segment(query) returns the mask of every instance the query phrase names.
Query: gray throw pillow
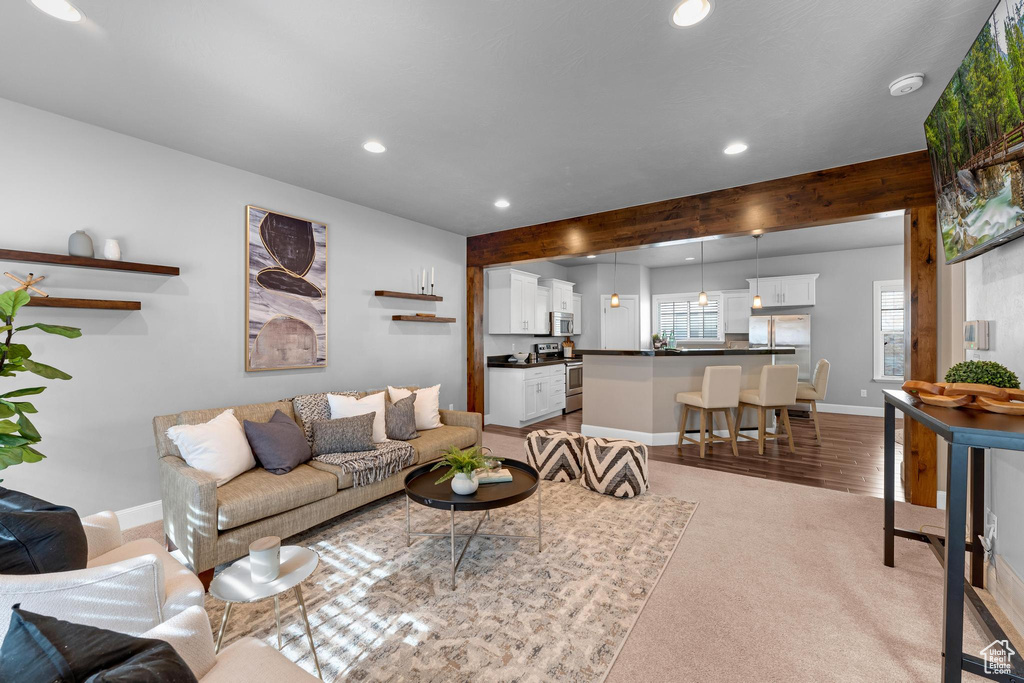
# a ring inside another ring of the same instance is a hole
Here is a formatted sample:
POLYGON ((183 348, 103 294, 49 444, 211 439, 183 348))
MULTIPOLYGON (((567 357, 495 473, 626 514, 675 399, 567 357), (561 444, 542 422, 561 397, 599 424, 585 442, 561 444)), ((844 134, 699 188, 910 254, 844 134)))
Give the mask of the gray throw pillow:
POLYGON ((416 427, 414 404, 416 397, 416 392, 394 403, 387 402, 385 408, 385 429, 387 438, 406 441, 419 437, 416 427))
POLYGON ((312 452, 314 456, 337 453, 372 451, 375 447, 373 440, 373 425, 376 413, 372 412, 351 417, 326 420, 320 420, 312 422, 313 442, 312 452))
POLYGON ((243 425, 247 440, 259 465, 273 474, 285 474, 301 464, 311 459, 311 452, 302 430, 293 420, 277 409, 269 421, 265 423, 244 420, 243 425))

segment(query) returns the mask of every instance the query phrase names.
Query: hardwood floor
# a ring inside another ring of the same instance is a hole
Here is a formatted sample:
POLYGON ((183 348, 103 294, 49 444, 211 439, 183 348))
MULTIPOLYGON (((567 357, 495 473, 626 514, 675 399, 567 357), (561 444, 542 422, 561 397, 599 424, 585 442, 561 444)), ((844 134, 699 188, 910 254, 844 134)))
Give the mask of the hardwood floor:
MULTIPOLYGON (((883 418, 819 413, 823 445, 817 446, 812 420, 791 414, 796 453, 790 453, 786 442, 767 441, 764 456, 758 455, 756 441, 739 440, 739 457, 732 456, 730 445, 719 443, 701 459, 696 445, 649 447, 650 458, 660 461, 824 488, 877 497, 883 497, 883 418)), ((519 429, 493 425, 485 426, 485 432, 525 437, 529 432, 539 429, 558 429, 568 431, 581 431, 582 410, 559 416, 519 429)), ((902 487, 897 480, 896 500, 904 500, 902 487)), ((897 472, 902 458, 902 447, 897 443, 897 472)))

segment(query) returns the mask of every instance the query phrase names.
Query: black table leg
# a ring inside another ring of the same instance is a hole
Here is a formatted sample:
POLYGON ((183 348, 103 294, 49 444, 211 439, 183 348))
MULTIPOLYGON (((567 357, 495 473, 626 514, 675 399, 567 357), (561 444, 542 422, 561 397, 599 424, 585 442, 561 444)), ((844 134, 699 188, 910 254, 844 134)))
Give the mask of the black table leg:
POLYGON ((942 682, 947 683, 962 680, 963 615, 964 605, 965 539, 967 503, 967 483, 969 448, 963 445, 953 444, 948 455, 948 480, 947 485, 943 609, 943 655, 942 682))
POLYGON ((971 584, 977 588, 984 588, 985 575, 984 568, 984 550, 978 538, 985 535, 985 511, 984 502, 985 470, 985 448, 970 448, 971 501, 971 540, 972 546, 970 570, 971 584))
POLYGON ((887 402, 884 405, 884 566, 894 567, 894 506, 895 484, 895 406, 887 402))

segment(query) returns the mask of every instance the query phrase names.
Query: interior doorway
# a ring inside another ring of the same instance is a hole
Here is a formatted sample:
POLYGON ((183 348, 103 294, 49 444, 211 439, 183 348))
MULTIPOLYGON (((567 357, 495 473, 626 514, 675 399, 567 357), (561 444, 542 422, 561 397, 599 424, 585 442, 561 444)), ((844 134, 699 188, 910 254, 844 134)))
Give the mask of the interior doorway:
POLYGON ((611 307, 611 295, 601 295, 601 333, 600 340, 600 349, 638 350, 640 346, 640 303, 638 295, 619 295, 619 307, 611 307))

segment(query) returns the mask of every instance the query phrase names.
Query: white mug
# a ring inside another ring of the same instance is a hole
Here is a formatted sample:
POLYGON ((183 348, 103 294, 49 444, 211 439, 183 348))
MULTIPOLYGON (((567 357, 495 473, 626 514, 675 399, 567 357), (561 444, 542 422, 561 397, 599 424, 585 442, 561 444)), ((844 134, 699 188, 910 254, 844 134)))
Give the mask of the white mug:
POLYGON ((281 541, 279 537, 271 536, 258 539, 249 545, 251 579, 253 583, 268 583, 278 578, 280 570, 280 557, 281 541))
POLYGON ((118 241, 115 239, 106 239, 104 243, 103 252, 104 259, 121 261, 121 250, 118 241))

